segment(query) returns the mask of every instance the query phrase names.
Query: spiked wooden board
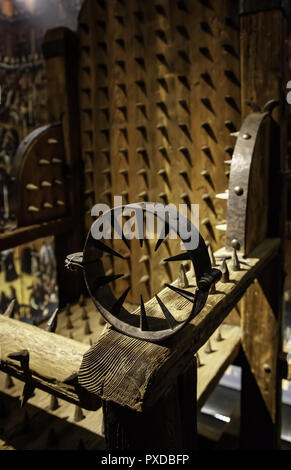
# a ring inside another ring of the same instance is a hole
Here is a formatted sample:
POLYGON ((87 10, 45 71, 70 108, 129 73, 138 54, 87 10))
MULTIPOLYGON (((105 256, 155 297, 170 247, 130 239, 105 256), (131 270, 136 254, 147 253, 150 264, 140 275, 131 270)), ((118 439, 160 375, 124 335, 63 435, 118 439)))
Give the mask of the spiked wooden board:
MULTIPOLYGON (((112 205, 114 195, 123 195, 123 203, 147 200, 178 204, 200 203, 200 219, 202 236, 213 243, 214 249, 222 247, 226 232, 215 227, 224 225, 226 217, 226 201, 215 196, 227 190, 229 169, 228 161, 232 155, 234 139, 230 134, 240 128, 239 31, 237 19, 238 6, 236 1, 189 1, 161 0, 157 2, 86 0, 79 16, 80 94, 82 149, 85 171, 86 230, 92 223, 90 212, 94 203, 101 202, 112 205)), ((177 252, 177 244, 173 241, 165 243, 161 250, 161 257, 154 255, 154 243, 150 240, 142 249, 134 240, 128 264, 128 276, 118 285, 119 295, 131 284, 128 300, 138 303, 140 292, 147 300, 166 283, 176 279, 178 267, 168 265, 161 260, 177 252)), ((108 255, 107 272, 119 272, 119 262, 108 255)), ((116 242, 117 252, 121 245, 116 242)))

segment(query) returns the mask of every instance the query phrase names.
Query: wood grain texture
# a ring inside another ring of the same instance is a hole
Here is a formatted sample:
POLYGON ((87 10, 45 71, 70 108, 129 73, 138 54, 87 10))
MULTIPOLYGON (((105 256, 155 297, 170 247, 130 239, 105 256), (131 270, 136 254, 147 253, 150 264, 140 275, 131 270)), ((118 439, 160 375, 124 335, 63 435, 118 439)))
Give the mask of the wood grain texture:
MULTIPOLYGON (((281 238, 282 242, 278 255, 247 291, 241 304, 243 363, 242 373, 241 424, 241 446, 246 449, 265 449, 278 448, 280 433, 280 414, 281 380, 278 365, 281 346, 282 303, 284 248, 285 195, 279 173, 286 169, 286 147, 284 142, 285 126, 284 117, 285 99, 282 99, 285 80, 284 76, 285 62, 284 56, 286 31, 286 19, 280 9, 242 15, 240 20, 241 70, 242 93, 241 98, 243 117, 247 114, 247 101, 252 101, 261 107, 271 99, 279 100, 279 106, 272 114, 281 127, 281 136, 267 132, 266 138, 259 143, 260 153, 268 158, 270 186, 268 225, 268 233, 281 238), (270 145, 266 144, 270 138, 270 145)), ((256 237, 253 228, 252 221, 257 214, 250 214, 246 227, 246 236, 253 243, 256 237)), ((252 196, 254 196, 256 185, 262 190, 260 170, 254 171, 252 196)), ((262 226, 266 226, 266 212, 261 216, 262 226)))
POLYGON ((18 228, 12 231, 3 233, 0 234, 0 243, 1 251, 10 248, 17 246, 23 243, 29 242, 37 239, 43 237, 53 234, 57 235, 57 234, 66 232, 69 229, 73 227, 73 222, 71 217, 65 217, 60 219, 47 221, 40 224, 36 224, 18 228))
POLYGON ((171 451, 175 449, 192 450, 196 447, 196 418, 197 414, 195 397, 197 380, 196 362, 193 356, 185 370, 181 369, 178 380, 174 381, 169 390, 161 397, 157 401, 151 408, 146 410, 142 413, 118 405, 112 402, 104 402, 103 407, 107 448, 123 450, 129 449, 148 450, 166 450, 171 451))
POLYGON ((88 346, 70 339, 48 332, 36 327, 1 315, 0 320, 1 324, 0 333, 1 355, 1 360, 0 369, 20 379, 25 380, 19 361, 15 361, 8 357, 9 353, 20 351, 25 349, 29 351, 29 367, 36 385, 39 388, 45 390, 69 401, 75 403, 80 403, 80 398, 77 392, 73 386, 69 386, 63 383, 66 378, 78 371, 84 353, 88 350, 88 346))
POLYGON ((241 331, 240 327, 223 324, 219 330, 219 337, 217 330, 210 338, 212 352, 208 352, 209 348, 208 344, 202 348, 198 350, 200 365, 197 370, 197 405, 199 409, 203 406, 229 365, 232 364, 239 352, 241 337, 241 331))

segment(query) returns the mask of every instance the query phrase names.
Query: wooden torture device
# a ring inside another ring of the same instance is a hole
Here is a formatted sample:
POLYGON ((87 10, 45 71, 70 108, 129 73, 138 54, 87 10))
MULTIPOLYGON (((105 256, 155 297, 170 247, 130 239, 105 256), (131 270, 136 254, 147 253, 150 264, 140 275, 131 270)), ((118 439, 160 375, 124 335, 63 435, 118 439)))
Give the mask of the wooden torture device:
POLYGON ((10 311, 0 317, 1 370, 25 382, 22 403, 27 402, 35 387, 95 413, 102 405, 106 443, 109 449, 189 449, 197 447, 197 414, 229 365, 236 361, 242 368, 240 447, 273 449, 279 446, 281 379, 290 377, 289 366, 281 345, 281 326, 284 259, 285 151, 284 103, 280 96, 284 81, 282 54, 286 17, 280 1, 254 12, 249 2, 242 1, 239 15, 238 2, 160 0, 156 2, 86 0, 80 13, 77 33, 61 28, 47 32, 43 46, 50 96, 49 105, 52 121, 58 123, 41 129, 26 138, 19 148, 18 159, 16 209, 19 225, 15 232, 0 234, 3 249, 48 233, 56 236, 60 296, 63 304, 76 299, 84 288, 80 276, 64 268, 81 267, 93 303, 110 324, 90 346, 55 333, 56 314, 45 330, 10 319, 10 311), (115 195, 123 195, 123 204, 136 203, 141 210, 146 201, 180 204, 200 203, 199 251, 181 253, 178 242, 167 238, 156 241, 93 240, 89 231, 92 223, 91 209, 97 201, 113 205, 115 195), (124 299, 132 306, 128 311, 124 299))

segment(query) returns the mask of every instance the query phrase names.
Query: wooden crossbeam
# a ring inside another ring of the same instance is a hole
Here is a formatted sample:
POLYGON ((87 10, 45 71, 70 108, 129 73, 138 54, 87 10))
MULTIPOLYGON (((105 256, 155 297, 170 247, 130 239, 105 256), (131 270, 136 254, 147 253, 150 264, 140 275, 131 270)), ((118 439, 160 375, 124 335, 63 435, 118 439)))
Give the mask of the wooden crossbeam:
POLYGON ((232 364, 239 351, 241 336, 241 331, 240 327, 225 324, 220 327, 220 331, 213 334, 210 338, 210 352, 208 343, 198 351, 199 361, 197 372, 197 407, 200 409, 205 403, 229 365, 232 364))
POLYGON ((57 235, 68 231, 72 228, 73 220, 71 217, 65 217, 63 218, 57 219, 37 224, 17 228, 14 230, 8 232, 0 233, 0 249, 5 250, 25 243, 30 242, 38 238, 47 236, 52 235, 57 235))
POLYGON ((19 362, 9 358, 9 354, 23 350, 29 350, 29 369, 31 373, 33 385, 38 388, 53 394, 58 397, 87 409, 97 409, 99 406, 98 400, 89 398, 87 393, 74 385, 63 383, 73 373, 78 372, 84 353, 88 350, 88 346, 71 339, 52 333, 47 332, 39 328, 2 315, 0 315, 0 337, 1 357, 0 370, 9 374, 25 382, 26 377, 19 362))

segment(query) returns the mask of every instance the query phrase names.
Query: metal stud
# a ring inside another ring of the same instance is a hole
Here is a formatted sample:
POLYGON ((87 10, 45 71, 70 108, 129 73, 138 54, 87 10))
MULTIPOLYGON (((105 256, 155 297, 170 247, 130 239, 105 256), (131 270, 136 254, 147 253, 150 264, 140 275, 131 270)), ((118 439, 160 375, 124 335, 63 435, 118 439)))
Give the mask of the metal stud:
POLYGON ((85 417, 81 408, 77 405, 75 407, 74 414, 74 418, 73 418, 75 422, 78 422, 84 419, 85 417))
POLYGON ((231 267, 233 271, 239 271, 240 269, 240 263, 238 258, 237 251, 235 247, 233 247, 233 249, 231 261, 231 267))
POLYGON ((226 261, 226 259, 224 258, 221 265, 220 269, 222 273, 221 282, 224 283, 228 283, 229 281, 229 272, 228 267, 226 261))
POLYGON ((49 407, 50 411, 54 411, 59 408, 59 404, 57 399, 54 395, 50 395, 50 402, 49 407))
POLYGON ((181 264, 179 269, 178 278, 178 287, 181 288, 185 288, 189 287, 189 284, 188 279, 186 275, 185 268, 183 264, 181 264))
POLYGON ((214 352, 214 349, 213 351, 211 343, 210 338, 207 343, 205 349, 204 347, 204 352, 208 354, 210 354, 214 352))

